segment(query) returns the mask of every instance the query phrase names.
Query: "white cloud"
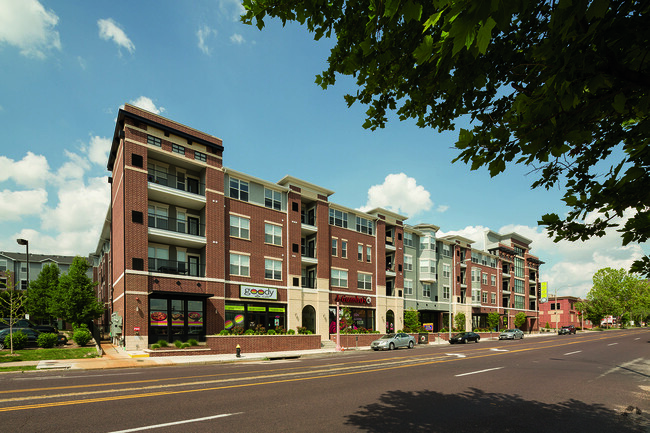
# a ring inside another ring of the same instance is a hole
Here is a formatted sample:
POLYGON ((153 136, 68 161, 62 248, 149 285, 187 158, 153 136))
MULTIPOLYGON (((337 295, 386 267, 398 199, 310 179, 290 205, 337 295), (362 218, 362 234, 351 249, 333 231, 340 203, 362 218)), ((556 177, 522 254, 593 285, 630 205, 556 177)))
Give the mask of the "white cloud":
POLYGON ((449 209, 449 206, 447 205, 440 205, 436 207, 436 212, 440 213, 444 213, 445 212, 449 209))
POLYGON ((46 10, 41 3, 36 0, 0 0, 0 44, 5 43, 19 48, 23 56, 43 59, 51 49, 61 50, 61 44, 59 34, 55 29, 59 18, 53 11, 46 10))
POLYGON ((101 19, 97 21, 99 29, 99 37, 105 40, 112 40, 120 47, 127 49, 132 54, 135 50, 135 46, 132 41, 128 38, 126 34, 115 21, 110 18, 106 19, 101 19))
POLYGON ((62 184, 70 180, 82 179, 86 171, 90 169, 90 163, 86 157, 66 150, 63 151, 68 159, 57 171, 56 175, 52 180, 58 184, 62 184))
POLYGON ((111 146, 111 139, 106 137, 93 136, 90 140, 89 144, 86 149, 87 154, 90 161, 96 164, 104 166, 107 164, 108 158, 108 154, 110 150, 111 146))
POLYGON ((197 30, 198 46, 199 48, 204 54, 209 55, 211 54, 211 51, 207 44, 207 39, 212 35, 217 35, 217 31, 205 25, 197 30))
POLYGON ((12 179, 16 184, 32 188, 43 186, 50 175, 49 170, 49 166, 46 158, 42 155, 36 155, 31 152, 27 152, 26 156, 21 161, 15 161, 4 156, 0 156, 0 182, 12 179))
POLYGON ((233 21, 239 21, 241 15, 243 15, 246 11, 243 5, 241 0, 219 0, 219 8, 222 14, 223 14, 233 21))
POLYGON ((149 97, 141 96, 135 100, 130 101, 130 104, 151 112, 155 114, 160 114, 165 111, 165 107, 156 107, 155 103, 149 97))
POLYGON ((230 41, 235 44, 240 45, 244 43, 245 41, 245 40, 241 34, 234 33, 230 38, 230 41))
POLYGON ((8 190, 0 191, 0 203, 2 203, 2 211, 0 211, 0 221, 15 221, 20 220, 24 216, 41 214, 47 201, 48 193, 43 189, 34 189, 36 190, 14 191, 8 190))
MULTIPOLYGON (((59 233, 76 232, 85 232, 89 230, 100 230, 103 223, 110 200, 110 188, 105 176, 100 178, 90 178, 86 184, 81 180, 74 180, 62 185, 57 194, 58 202, 55 208, 46 210, 43 215, 42 228, 46 230, 52 230, 59 233)), ((97 242, 97 236, 92 241, 97 242)))
POLYGON ((416 180, 403 173, 387 175, 383 184, 373 186, 368 189, 368 202, 359 210, 366 211, 379 207, 388 209, 399 213, 403 213, 410 217, 420 212, 429 210, 434 205, 430 198, 430 193, 422 186, 417 184, 416 180))

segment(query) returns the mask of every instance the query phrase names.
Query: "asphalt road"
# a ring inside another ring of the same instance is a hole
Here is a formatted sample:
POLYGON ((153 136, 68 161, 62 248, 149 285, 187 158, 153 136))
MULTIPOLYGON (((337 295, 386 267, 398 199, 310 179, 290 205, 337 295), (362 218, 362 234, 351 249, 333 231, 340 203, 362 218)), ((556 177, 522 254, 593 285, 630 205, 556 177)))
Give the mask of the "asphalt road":
POLYGON ((115 432, 138 431, 173 432, 338 432, 357 431, 382 432, 650 432, 650 330, 626 330, 508 341, 483 341, 479 344, 428 346, 389 352, 358 351, 317 358, 192 366, 93 371, 60 371, 0 374, 0 430, 15 432, 115 432))

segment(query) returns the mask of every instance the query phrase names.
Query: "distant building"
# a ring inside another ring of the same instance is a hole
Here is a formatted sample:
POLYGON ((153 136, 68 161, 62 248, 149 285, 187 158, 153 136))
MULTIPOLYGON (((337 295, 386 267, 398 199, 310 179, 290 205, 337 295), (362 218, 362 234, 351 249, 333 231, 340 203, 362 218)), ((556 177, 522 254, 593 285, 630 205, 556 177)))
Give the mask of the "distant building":
POLYGON ((561 328, 563 326, 573 325, 577 328, 590 329, 594 326, 589 320, 583 319, 582 312, 576 309, 575 304, 584 300, 577 297, 569 296, 552 296, 548 298, 548 302, 540 304, 539 315, 540 327, 545 327, 548 322, 551 329, 561 328))
MULTIPOLYGON (((0 288, 4 288, 7 283, 7 270, 13 274, 14 284, 17 289, 26 290, 28 274, 27 269, 27 257, 25 253, 4 252, 0 251, 0 288)), ((76 256, 68 256, 41 254, 35 254, 29 253, 29 277, 30 281, 36 280, 44 266, 53 263, 57 265, 62 274, 68 272, 70 266, 76 256)), ((88 272, 88 277, 93 279, 92 266, 88 272)))

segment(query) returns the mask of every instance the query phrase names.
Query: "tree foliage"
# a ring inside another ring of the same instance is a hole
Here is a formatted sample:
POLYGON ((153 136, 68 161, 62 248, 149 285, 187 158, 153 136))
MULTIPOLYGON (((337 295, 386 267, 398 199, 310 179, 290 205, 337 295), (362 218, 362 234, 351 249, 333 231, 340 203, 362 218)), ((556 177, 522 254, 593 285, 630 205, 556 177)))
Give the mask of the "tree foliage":
POLYGON ((5 337, 6 346, 10 348, 11 354, 15 348, 20 348, 15 345, 21 343, 13 337, 17 336, 13 331, 13 324, 24 315, 25 295, 21 290, 16 289, 14 279, 14 274, 9 271, 5 271, 6 283, 1 287, 0 296, 0 321, 9 326, 10 330, 9 334, 5 337))
POLYGON ((97 301, 94 290, 94 284, 86 273, 90 266, 85 259, 79 257, 75 257, 67 273, 60 276, 58 285, 56 290, 52 295, 52 302, 50 310, 53 316, 61 318, 67 322, 74 324, 84 324, 101 316, 103 309, 102 305, 97 301))
POLYGON ((584 312, 586 318, 598 325, 606 316, 620 317, 625 314, 633 320, 644 320, 650 310, 650 283, 637 275, 629 273, 623 269, 604 268, 596 272, 593 277, 593 286, 587 295, 585 302, 575 304, 577 309, 584 312))
POLYGON ((466 316, 464 313, 460 312, 454 316, 454 323, 457 330, 461 331, 465 331, 466 325, 466 316))
MULTIPOLYGON (((581 240, 604 235, 607 228, 619 227, 623 244, 646 241, 650 235, 650 152, 647 145, 650 129, 649 109, 650 63, 650 2, 634 0, 473 1, 469 0, 346 0, 316 1, 243 0, 246 12, 241 21, 263 28, 267 16, 306 25, 316 38, 336 36, 326 70, 316 77, 316 83, 325 88, 334 85, 338 74, 355 76, 358 92, 344 96, 349 106, 357 102, 368 106, 364 127, 374 129, 386 126, 389 111, 395 111, 400 120, 414 119, 419 127, 452 131, 460 118, 470 119, 472 129, 461 129, 456 147, 461 151, 456 160, 470 164, 472 171, 487 166, 492 177, 504 171, 508 164, 526 164, 537 175, 531 186, 545 188, 559 187, 564 193, 563 200, 569 210, 565 217, 547 213, 541 220, 555 240, 581 240)), ((650 275, 650 257, 645 257, 632 268, 650 275)))
POLYGON ((419 312, 413 309, 409 309, 404 311, 404 330, 407 332, 419 332, 422 326, 419 320, 419 312))
POLYGON ((515 321, 514 321, 516 329, 517 328, 521 328, 526 322, 526 314, 523 312, 518 312, 515 316, 515 321))
POLYGON ((39 319, 49 319, 52 315, 51 307, 52 305, 52 294, 56 293, 59 283, 60 269, 55 263, 51 263, 44 266, 36 279, 30 282, 27 294, 26 308, 32 318, 39 319))
POLYGON ((500 319, 500 315, 496 312, 492 312, 487 315, 487 324, 490 330, 491 331, 495 330, 499 324, 500 319))

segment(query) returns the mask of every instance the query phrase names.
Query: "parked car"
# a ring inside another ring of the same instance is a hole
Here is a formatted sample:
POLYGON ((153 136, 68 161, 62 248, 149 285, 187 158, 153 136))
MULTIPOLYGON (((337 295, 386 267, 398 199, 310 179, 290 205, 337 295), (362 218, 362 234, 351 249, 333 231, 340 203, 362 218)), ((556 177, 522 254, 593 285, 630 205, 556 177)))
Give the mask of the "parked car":
POLYGON ((480 339, 479 335, 473 332, 462 332, 456 334, 449 339, 450 344, 463 343, 468 343, 469 341, 473 341, 477 343, 478 343, 480 339))
POLYGON ((570 334, 576 334, 576 329, 574 325, 567 325, 569 326, 564 326, 559 329, 558 333, 559 335, 570 334))
MULTIPOLYGON (((13 325, 15 327, 26 328, 30 328, 40 331, 38 332, 59 333, 56 327, 49 325, 38 325, 30 320, 24 318, 18 319, 14 318, 13 325)), ((9 327, 8 323, 10 322, 10 318, 4 318, 0 323, 0 329, 3 329, 9 327)))
POLYGON ((499 336, 499 340, 510 339, 514 340, 517 339, 523 339, 524 337, 524 332, 520 330, 515 328, 513 329, 509 329, 501 332, 499 336))
MULTIPOLYGON (((41 332, 32 328, 24 327, 14 327, 12 333, 21 332, 27 336, 27 345, 36 346, 38 338, 41 332)), ((9 327, 0 330, 0 349, 4 349, 5 347, 4 341, 6 336, 11 332, 9 327)), ((65 345, 67 342, 67 337, 63 334, 57 333, 57 345, 65 345)))
POLYGON ((407 347, 411 349, 415 346, 416 342, 415 337, 405 333, 392 333, 385 335, 379 339, 372 342, 370 347, 374 350, 392 350, 401 347, 407 347))

